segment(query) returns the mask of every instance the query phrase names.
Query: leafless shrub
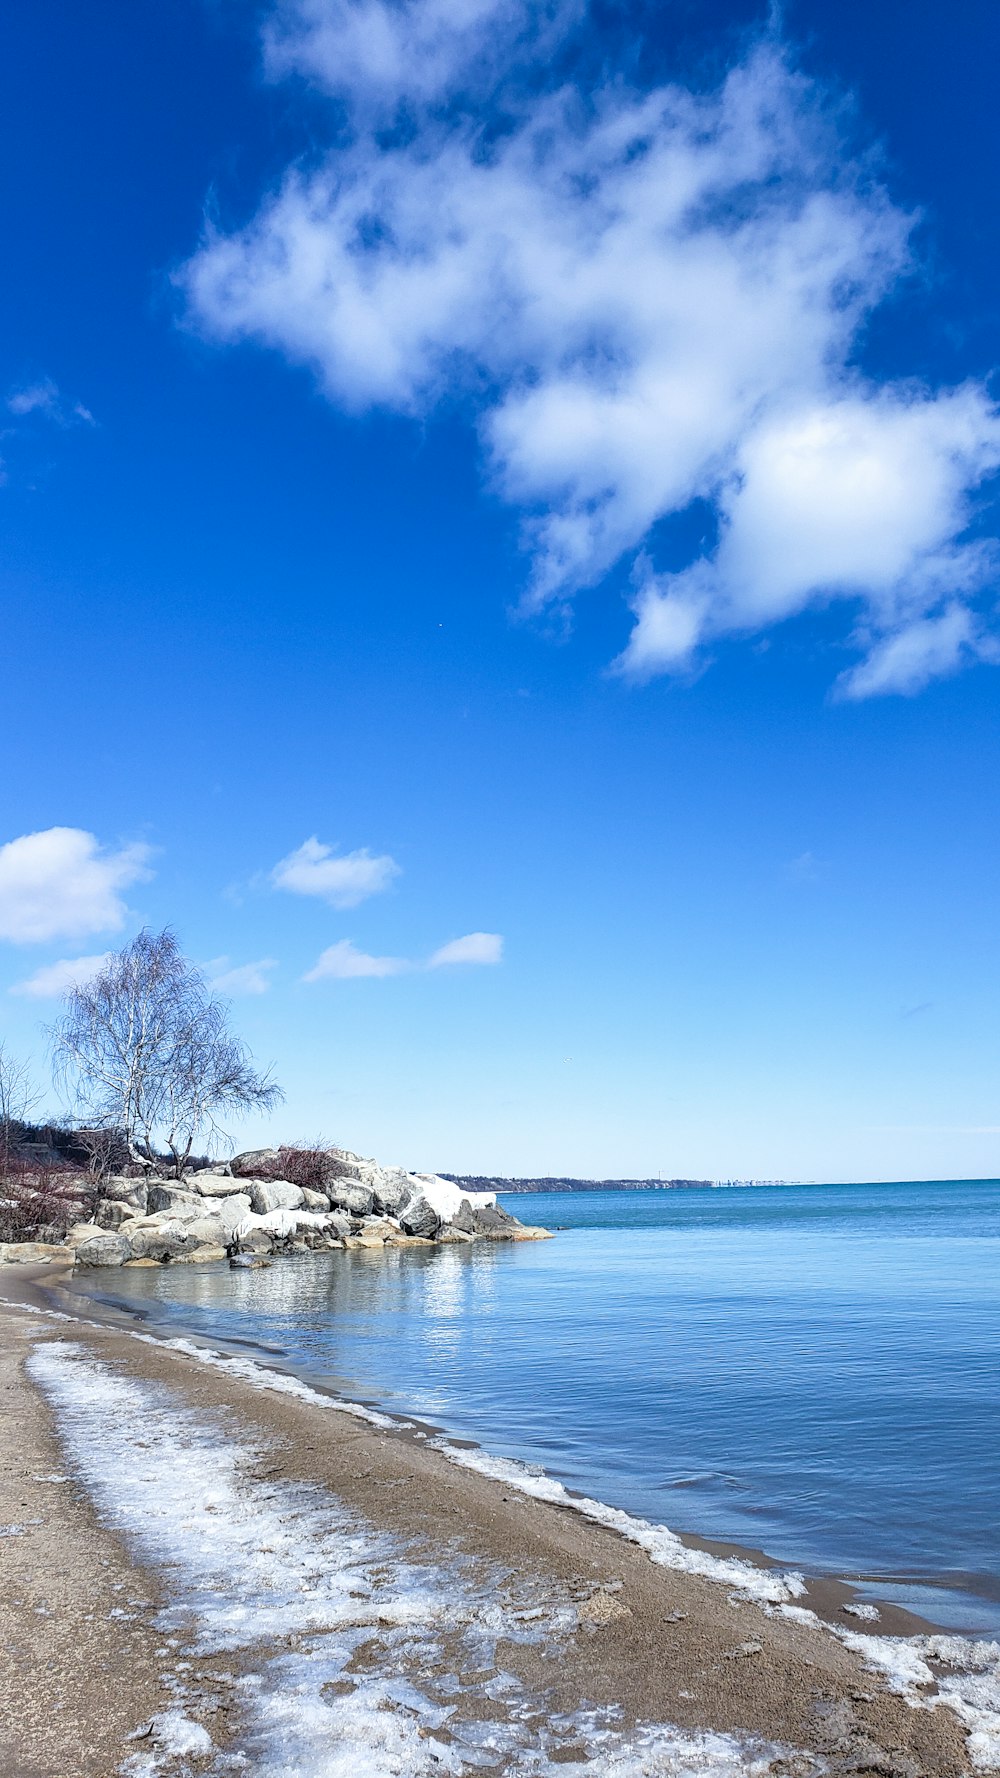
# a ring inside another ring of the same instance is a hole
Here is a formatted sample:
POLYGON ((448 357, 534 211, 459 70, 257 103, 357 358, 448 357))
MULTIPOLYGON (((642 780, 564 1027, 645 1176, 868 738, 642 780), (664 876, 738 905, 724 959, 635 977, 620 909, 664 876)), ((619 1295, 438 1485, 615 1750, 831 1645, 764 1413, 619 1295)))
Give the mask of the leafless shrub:
POLYGON ((285 1180, 302 1188, 323 1191, 334 1170, 332 1163, 332 1145, 315 1141, 309 1145, 296 1144, 279 1147, 276 1157, 260 1164, 257 1173, 258 1177, 285 1180))
POLYGON ((74 1222, 81 1220, 92 1209, 93 1195, 87 1181, 63 1163, 31 1161, 13 1151, 0 1152, 0 1242, 21 1242, 42 1239, 58 1240, 74 1222))
POLYGON ((90 1124, 121 1129, 133 1160, 154 1162, 160 1145, 169 1149, 176 1177, 181 1177, 197 1135, 222 1135, 216 1115, 270 1109, 283 1095, 274 1081, 254 1068, 247 1048, 229 1031, 227 1005, 211 993, 203 973, 186 959, 169 928, 156 936, 145 929, 122 951, 113 954, 98 975, 68 992, 64 1017, 51 1031, 56 1080, 90 1124))

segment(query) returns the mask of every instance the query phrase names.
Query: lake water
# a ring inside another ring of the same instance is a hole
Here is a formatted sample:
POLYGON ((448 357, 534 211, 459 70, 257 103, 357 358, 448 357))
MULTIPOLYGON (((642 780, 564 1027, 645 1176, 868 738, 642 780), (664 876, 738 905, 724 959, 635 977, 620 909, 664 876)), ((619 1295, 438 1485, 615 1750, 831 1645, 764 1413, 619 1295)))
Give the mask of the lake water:
POLYGON ((863 1577, 872 1597, 891 1598, 956 1629, 1000 1630, 1000 1181, 534 1195, 503 1200, 522 1220, 560 1229, 554 1241, 307 1256, 251 1273, 220 1267, 145 1269, 117 1275, 111 1296, 148 1316, 155 1331, 261 1346, 273 1361, 356 1398, 424 1419, 498 1454, 540 1465, 571 1487, 678 1530, 752 1546, 806 1570, 863 1577))

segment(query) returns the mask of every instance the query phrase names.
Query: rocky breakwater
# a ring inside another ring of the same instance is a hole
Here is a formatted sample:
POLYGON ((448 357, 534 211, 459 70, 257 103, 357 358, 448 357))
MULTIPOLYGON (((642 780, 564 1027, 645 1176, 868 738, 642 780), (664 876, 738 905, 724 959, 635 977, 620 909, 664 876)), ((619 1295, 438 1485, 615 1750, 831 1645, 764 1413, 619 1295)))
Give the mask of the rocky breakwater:
POLYGON ((109 1181, 93 1220, 70 1228, 64 1244, 80 1267, 144 1266, 229 1260, 235 1265, 253 1265, 278 1254, 337 1249, 373 1249, 467 1243, 479 1240, 529 1240, 546 1238, 548 1231, 524 1226, 496 1204, 495 1194, 468 1192, 435 1175, 412 1174, 339 1149, 324 1155, 320 1186, 306 1187, 275 1175, 280 1155, 290 1151, 258 1150, 191 1174, 182 1180, 121 1178, 109 1181))

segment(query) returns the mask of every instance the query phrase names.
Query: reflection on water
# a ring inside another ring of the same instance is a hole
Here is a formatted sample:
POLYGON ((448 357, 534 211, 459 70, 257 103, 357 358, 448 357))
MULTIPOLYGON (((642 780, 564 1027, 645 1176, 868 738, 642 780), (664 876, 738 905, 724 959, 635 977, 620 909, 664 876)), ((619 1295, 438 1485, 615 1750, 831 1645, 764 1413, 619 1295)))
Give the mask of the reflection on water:
POLYGON ((113 1284, 164 1330, 260 1344, 312 1378, 348 1394, 431 1420, 498 1453, 542 1464, 571 1486, 685 1530, 746 1543, 819 1568, 895 1575, 912 1587, 971 1576, 993 1626, 1000 1629, 1000 1271, 1000 1186, 990 1182, 965 1185, 610 1194, 516 1201, 526 1220, 571 1226, 548 1244, 495 1244, 305 1256, 255 1271, 186 1267, 120 1273, 113 1284))

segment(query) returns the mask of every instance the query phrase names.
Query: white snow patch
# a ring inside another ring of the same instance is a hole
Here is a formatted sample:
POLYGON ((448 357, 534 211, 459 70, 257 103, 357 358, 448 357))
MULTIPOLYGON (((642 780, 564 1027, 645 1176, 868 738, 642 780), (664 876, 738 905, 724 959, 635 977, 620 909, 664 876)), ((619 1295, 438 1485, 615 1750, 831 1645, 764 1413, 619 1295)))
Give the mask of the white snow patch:
POLYGON ((443 1222, 450 1222, 458 1212, 463 1200, 467 1200, 473 1210, 496 1206, 496 1192, 476 1192, 470 1191, 438 1176, 408 1173, 407 1177, 415 1192, 423 1196, 443 1222))
POLYGON ((839 1639, 862 1658, 867 1667, 884 1675, 891 1689, 916 1708, 931 1709, 945 1706, 953 1710, 968 1731, 968 1754, 979 1770, 1000 1770, 1000 1643, 946 1635, 923 1635, 911 1638, 890 1638, 833 1627, 839 1639), (940 1668, 959 1669, 942 1675, 940 1668))
POLYGON ((880 1611, 873 1604, 861 1602, 846 1603, 842 1608, 845 1613, 863 1621, 876 1622, 880 1620, 880 1611))
POLYGON ((203 1726, 175 1709, 159 1713, 131 1738, 150 1742, 150 1746, 141 1753, 130 1756, 120 1770, 130 1778, 152 1778, 177 1760, 193 1757, 204 1758, 214 1750, 211 1737, 203 1726))
POLYGON ((505 1572, 438 1547, 429 1562, 416 1561, 407 1546, 345 1508, 318 1486, 264 1481, 253 1470, 265 1447, 235 1435, 229 1415, 190 1409, 168 1387, 119 1374, 66 1341, 36 1347, 28 1367, 54 1407, 71 1465, 88 1487, 103 1519, 127 1537, 142 1561, 159 1570, 171 1599, 157 1621, 179 1655, 240 1650, 243 1675, 230 1689, 233 1747, 217 1751, 184 1695, 186 1663, 175 1658, 173 1685, 179 1706, 154 1718, 147 1732, 152 1746, 132 1755, 123 1770, 132 1778, 149 1778, 193 1758, 207 1778, 246 1769, 263 1778, 431 1778, 445 1773, 455 1778, 498 1766, 512 1778, 562 1778, 561 1750, 582 1743, 586 1756, 573 1767, 588 1778, 764 1778, 779 1748, 655 1724, 625 1738, 612 1711, 582 1707, 570 1716, 552 1717, 544 1699, 495 1667, 496 1640, 533 1642, 555 1653, 576 1626, 576 1609, 543 1582, 522 1578, 513 1590, 505 1572), (360 1672, 351 1663, 363 1644, 366 1656, 360 1672))

